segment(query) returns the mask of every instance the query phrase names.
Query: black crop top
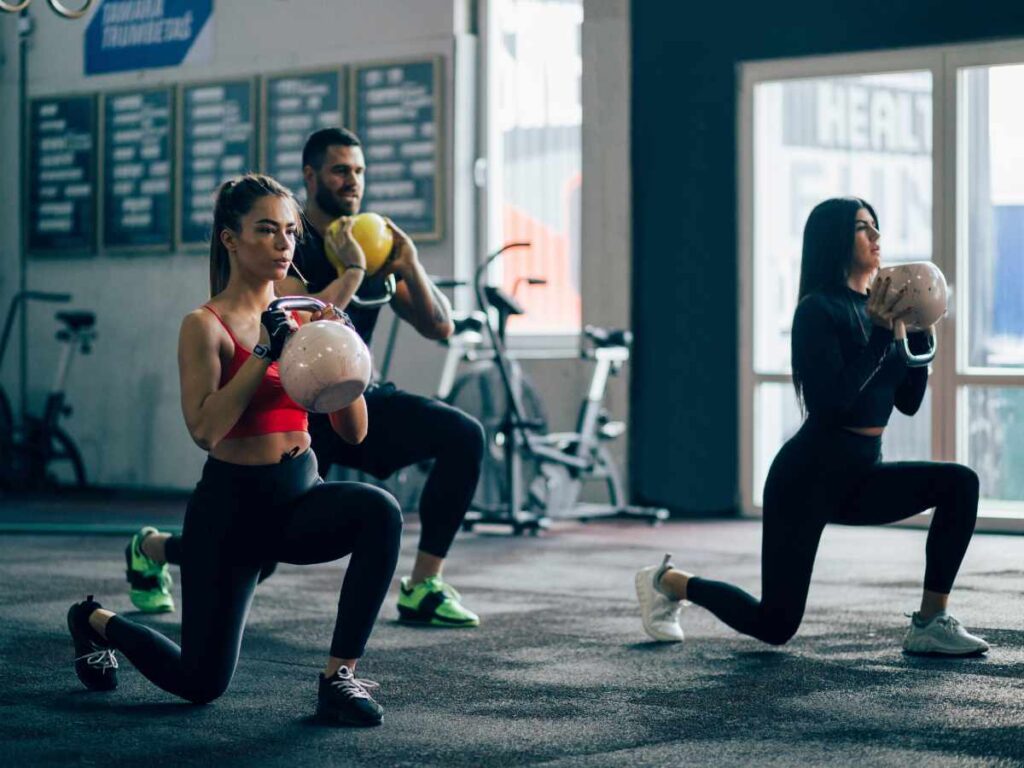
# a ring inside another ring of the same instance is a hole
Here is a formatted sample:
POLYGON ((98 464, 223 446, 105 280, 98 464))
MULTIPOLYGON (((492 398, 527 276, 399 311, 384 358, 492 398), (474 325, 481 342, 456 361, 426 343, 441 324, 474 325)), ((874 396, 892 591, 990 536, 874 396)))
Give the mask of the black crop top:
MULTIPOLYGON (((917 413, 923 399, 927 383, 928 367, 908 368, 896 348, 892 332, 872 323, 866 311, 867 296, 845 287, 842 291, 820 292, 807 295, 797 306, 792 327, 792 366, 801 372, 803 400, 809 419, 836 426, 871 427, 887 425, 893 406, 909 416, 917 413)), ((911 349, 917 353, 927 347, 926 333, 909 333, 911 349)))

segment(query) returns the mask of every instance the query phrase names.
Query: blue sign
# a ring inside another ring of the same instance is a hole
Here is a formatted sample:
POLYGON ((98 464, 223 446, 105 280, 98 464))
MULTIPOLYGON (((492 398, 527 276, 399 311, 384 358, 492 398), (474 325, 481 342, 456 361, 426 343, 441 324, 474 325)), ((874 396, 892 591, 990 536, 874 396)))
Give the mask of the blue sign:
POLYGON ((85 49, 85 74, 91 75, 180 65, 184 63, 208 62, 212 57, 213 37, 212 22, 213 0, 104 0, 95 12, 86 30, 85 49))

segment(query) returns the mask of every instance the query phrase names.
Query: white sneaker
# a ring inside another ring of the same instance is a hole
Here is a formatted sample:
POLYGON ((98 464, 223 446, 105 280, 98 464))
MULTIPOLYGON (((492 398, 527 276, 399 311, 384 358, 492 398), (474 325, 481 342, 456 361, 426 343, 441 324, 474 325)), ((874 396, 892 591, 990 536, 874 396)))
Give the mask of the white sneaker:
POLYGON ((985 640, 969 633, 956 618, 942 610, 933 616, 927 623, 922 623, 918 613, 913 614, 910 628, 905 637, 903 645, 904 650, 910 653, 929 654, 940 654, 954 656, 963 656, 983 653, 989 650, 989 645, 985 640))
POLYGON ((661 642, 683 642, 684 633, 679 623, 679 617, 683 601, 672 601, 656 588, 656 581, 670 566, 670 555, 666 554, 662 564, 641 569, 635 576, 636 591, 639 602, 643 628, 652 639, 661 642))

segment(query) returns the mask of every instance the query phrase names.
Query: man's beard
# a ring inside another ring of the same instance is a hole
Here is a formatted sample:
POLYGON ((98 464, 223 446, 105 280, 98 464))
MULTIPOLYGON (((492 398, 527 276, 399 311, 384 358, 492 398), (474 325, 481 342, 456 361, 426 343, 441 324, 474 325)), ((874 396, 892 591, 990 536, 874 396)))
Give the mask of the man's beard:
POLYGON ((332 217, 349 216, 353 215, 358 211, 359 201, 360 200, 356 199, 350 202, 341 200, 323 184, 319 184, 315 196, 315 200, 320 209, 332 217))

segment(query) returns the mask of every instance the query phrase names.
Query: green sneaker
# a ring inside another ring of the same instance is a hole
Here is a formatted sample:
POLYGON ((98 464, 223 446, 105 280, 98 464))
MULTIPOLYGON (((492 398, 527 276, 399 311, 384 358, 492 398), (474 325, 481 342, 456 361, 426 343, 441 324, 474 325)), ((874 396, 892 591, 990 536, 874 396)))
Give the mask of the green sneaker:
POLYGON ((144 538, 151 533, 158 533, 157 529, 147 526, 134 535, 125 550, 126 564, 126 578, 130 585, 130 600, 141 612, 154 613, 171 612, 175 610, 174 601, 170 591, 172 580, 167 565, 156 562, 142 552, 141 545, 144 538))
POLYGON ((408 577, 401 578, 398 605, 400 621, 411 623, 441 627, 474 627, 479 625, 479 617, 461 604, 461 595, 452 587, 444 582, 438 577, 432 577, 414 586, 408 577))

